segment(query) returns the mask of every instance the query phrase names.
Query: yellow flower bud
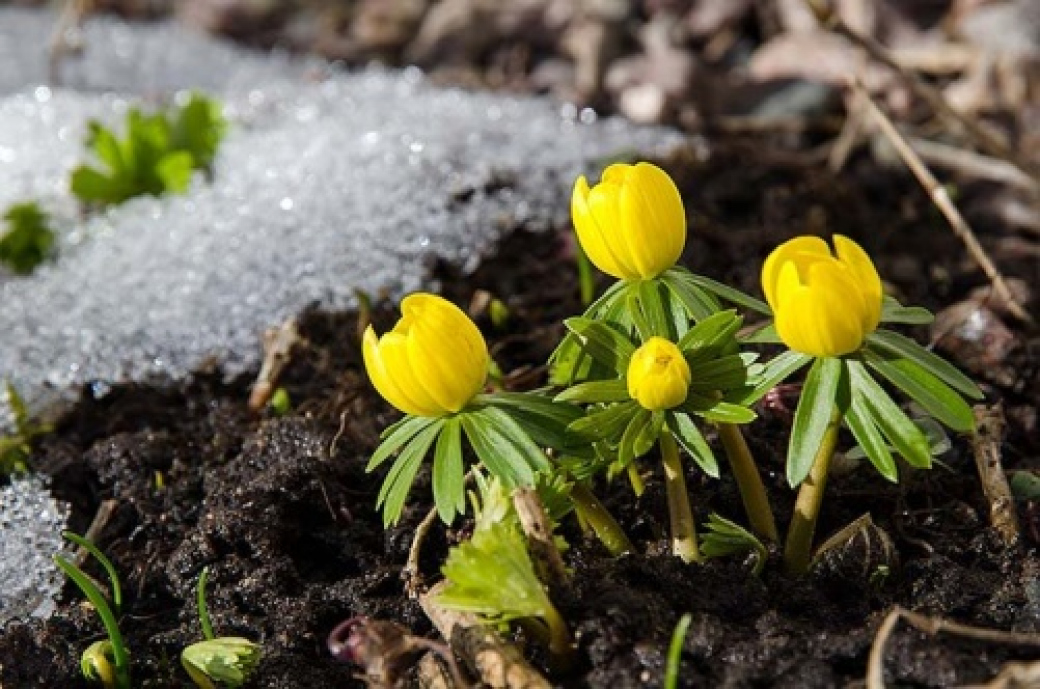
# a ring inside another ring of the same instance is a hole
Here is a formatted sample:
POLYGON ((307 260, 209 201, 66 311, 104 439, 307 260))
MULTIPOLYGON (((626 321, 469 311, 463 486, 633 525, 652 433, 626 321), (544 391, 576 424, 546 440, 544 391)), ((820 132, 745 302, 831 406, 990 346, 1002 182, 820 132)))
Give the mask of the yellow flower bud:
POLYGON ((632 280, 653 278, 676 263, 682 252, 686 236, 686 218, 681 198, 675 184, 663 170, 649 163, 615 164, 605 168, 601 182, 590 189, 584 175, 577 180, 572 195, 572 218, 582 247, 589 258, 600 270, 619 279, 632 280))
POLYGON ((685 401, 691 380, 690 368, 682 353, 675 344, 661 337, 652 337, 632 355, 627 372, 627 383, 629 395, 643 407, 653 412, 673 408, 685 401))
POLYGON ((424 292, 406 296, 401 303, 402 317, 391 331, 378 338, 370 325, 366 330, 363 339, 363 356, 369 378, 382 396, 392 405, 407 414, 430 417, 440 416, 459 411, 483 388, 488 372, 490 359, 486 344, 478 328, 458 307, 441 297, 424 292))
POLYGON ((776 330, 780 338, 790 349, 817 357, 838 356, 856 351, 862 344, 866 336, 875 330, 880 320, 882 297, 881 280, 870 258, 858 244, 843 235, 834 235, 835 257, 824 239, 807 236, 794 238, 776 248, 767 259, 762 270, 762 285, 766 298, 774 313, 776 330))

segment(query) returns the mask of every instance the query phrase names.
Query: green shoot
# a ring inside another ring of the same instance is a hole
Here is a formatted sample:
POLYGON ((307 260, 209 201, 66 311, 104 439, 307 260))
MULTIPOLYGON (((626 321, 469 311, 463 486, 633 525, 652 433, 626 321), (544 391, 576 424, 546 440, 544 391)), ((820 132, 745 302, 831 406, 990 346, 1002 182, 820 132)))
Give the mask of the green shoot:
POLYGON ((87 679, 100 680, 107 689, 131 689, 129 655, 116 619, 122 603, 121 589, 116 571, 110 560, 92 543, 79 535, 67 531, 62 534, 66 539, 86 549, 102 566, 109 578, 112 592, 112 602, 115 607, 115 613, 104 595, 94 582, 80 568, 60 554, 53 555, 54 562, 80 589, 94 607, 108 635, 107 646, 94 645, 88 648, 81 662, 81 669, 87 679))
POLYGON ((680 619, 673 631, 667 655, 663 685, 663 689, 677 689, 682 649, 692 618, 691 613, 686 613, 680 619))
POLYGON ((130 110, 126 118, 124 138, 120 138, 112 131, 95 121, 91 122, 87 145, 91 148, 101 167, 81 165, 72 172, 71 191, 84 202, 104 204, 118 204, 136 196, 183 192, 187 190, 193 170, 209 170, 218 145, 224 134, 226 126, 217 104, 201 95, 193 94, 185 105, 175 112, 161 112, 147 115, 135 108, 130 110))
POLYGON ((760 575, 768 557, 768 549, 754 534, 735 523, 715 513, 710 513, 708 522, 705 526, 706 531, 701 537, 701 552, 706 558, 721 557, 749 553, 754 559, 752 573, 756 576, 760 575))
POLYGON ((520 621, 548 640, 548 646, 554 667, 564 668, 571 664, 574 650, 572 639, 563 618, 550 600, 536 573, 522 536, 514 524, 498 523, 473 534, 472 539, 452 549, 442 569, 448 583, 437 596, 437 603, 443 607, 477 614, 497 623, 520 621))
POLYGON ((28 410, 24 401, 13 385, 7 382, 5 388, 7 402, 13 414, 15 427, 13 435, 5 436, 0 436, 0 476, 28 472, 33 442, 38 437, 48 433, 53 429, 47 424, 37 424, 30 421, 28 410))
POLYGON ((12 205, 4 214, 3 218, 7 225, 7 231, 0 233, 0 262, 6 265, 17 274, 29 274, 48 257, 53 247, 55 239, 54 231, 50 229, 47 216, 35 201, 12 205))
POLYGON ((261 657, 260 646, 246 639, 239 637, 215 637, 205 598, 205 590, 208 579, 208 567, 204 567, 200 575, 196 589, 196 598, 199 618, 205 640, 188 646, 182 651, 181 658, 182 665, 193 681, 201 689, 216 689, 219 683, 232 688, 241 686, 255 669, 261 657))

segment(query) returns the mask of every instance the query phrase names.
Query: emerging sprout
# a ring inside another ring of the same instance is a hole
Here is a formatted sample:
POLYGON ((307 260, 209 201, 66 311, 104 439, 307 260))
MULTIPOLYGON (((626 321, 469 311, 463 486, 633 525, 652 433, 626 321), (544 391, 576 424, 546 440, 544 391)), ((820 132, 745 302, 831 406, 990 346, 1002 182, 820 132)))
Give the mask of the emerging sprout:
POLYGON ((443 607, 478 614, 496 622, 518 621, 546 641, 554 666, 562 669, 570 665, 573 659, 574 646, 565 622, 551 601, 536 573, 522 536, 512 523, 499 523, 473 534, 472 539, 452 549, 442 570, 448 584, 437 596, 437 603, 443 607))
POLYGON ((239 637, 220 637, 195 643, 182 650, 181 659, 182 665, 196 685, 201 689, 215 689, 219 683, 231 687, 240 687, 257 666, 261 656, 260 646, 249 640, 239 637))
POLYGON ((199 689, 215 689, 219 684, 234 688, 241 686, 255 669, 261 659, 261 646, 243 637, 215 637, 205 598, 205 589, 208 578, 208 568, 204 568, 200 575, 196 590, 197 611, 205 640, 193 644, 182 650, 181 657, 182 666, 199 689))
POLYGON ((101 684, 107 689, 114 689, 118 687, 114 653, 111 642, 106 639, 94 642, 81 655, 80 663, 81 673, 87 680, 101 684))
POLYGON ((49 225, 47 216, 35 202, 15 204, 8 209, 3 216, 7 226, 6 231, 0 233, 0 261, 18 274, 28 274, 47 258, 53 248, 55 236, 49 225))

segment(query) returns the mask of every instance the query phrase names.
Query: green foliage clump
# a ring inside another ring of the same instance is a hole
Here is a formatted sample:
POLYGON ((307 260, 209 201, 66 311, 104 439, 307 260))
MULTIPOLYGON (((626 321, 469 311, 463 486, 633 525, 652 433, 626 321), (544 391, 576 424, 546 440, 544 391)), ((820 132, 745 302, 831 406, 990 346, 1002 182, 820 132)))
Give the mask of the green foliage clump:
POLYGON ((5 383, 7 402, 13 414, 14 420, 14 433, 6 436, 0 436, 0 476, 28 472, 29 464, 33 441, 38 437, 52 431, 48 424, 33 423, 30 418, 24 401, 12 384, 5 383))
POLYGON ((226 129, 226 122, 221 114, 219 104, 199 94, 192 94, 187 102, 177 110, 146 114, 134 107, 127 113, 124 138, 94 120, 90 123, 87 144, 98 160, 100 167, 81 165, 72 172, 71 191, 83 201, 105 205, 121 203, 135 196, 186 192, 193 170, 209 170, 226 129))
POLYGON ((21 274, 29 274, 49 256, 54 244, 55 236, 49 225, 47 216, 35 201, 12 205, 5 213, 3 217, 7 227, 6 231, 0 234, 0 261, 16 273, 21 274))

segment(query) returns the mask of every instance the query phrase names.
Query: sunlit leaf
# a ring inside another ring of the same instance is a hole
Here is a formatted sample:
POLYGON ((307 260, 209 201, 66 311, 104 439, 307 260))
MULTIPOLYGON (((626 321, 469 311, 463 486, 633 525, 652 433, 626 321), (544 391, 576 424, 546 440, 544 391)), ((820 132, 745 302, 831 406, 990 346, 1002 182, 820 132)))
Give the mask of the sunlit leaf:
POLYGON ((806 478, 821 447, 825 434, 835 412, 838 388, 845 368, 841 359, 830 357, 816 359, 807 377, 796 411, 789 444, 786 473, 789 484, 793 487, 799 486, 806 478))

